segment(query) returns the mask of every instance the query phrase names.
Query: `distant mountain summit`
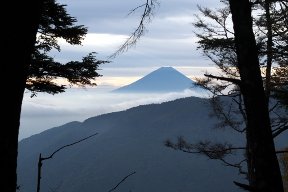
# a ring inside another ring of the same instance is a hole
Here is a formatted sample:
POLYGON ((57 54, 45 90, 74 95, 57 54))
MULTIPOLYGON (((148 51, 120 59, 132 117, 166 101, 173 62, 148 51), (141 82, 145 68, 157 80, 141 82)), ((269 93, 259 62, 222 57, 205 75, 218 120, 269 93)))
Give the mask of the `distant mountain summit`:
POLYGON ((128 85, 121 87, 117 89, 113 90, 113 92, 122 93, 127 93, 136 92, 140 93, 155 92, 176 92, 183 91, 186 89, 192 89, 190 88, 200 89, 197 87, 195 87, 195 82, 189 78, 172 67, 161 67, 138 80, 128 85))

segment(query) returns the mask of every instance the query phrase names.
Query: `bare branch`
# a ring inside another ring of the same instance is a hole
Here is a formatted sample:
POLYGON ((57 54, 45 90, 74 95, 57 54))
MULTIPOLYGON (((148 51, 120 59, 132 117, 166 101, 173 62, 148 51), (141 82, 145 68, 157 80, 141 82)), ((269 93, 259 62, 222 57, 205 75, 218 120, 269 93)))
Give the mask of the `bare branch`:
POLYGON ((286 127, 283 127, 279 129, 275 132, 273 134, 273 138, 277 137, 279 135, 283 132, 287 130, 288 130, 288 126, 284 126, 286 127))
POLYGON ((288 151, 287 150, 284 150, 280 151, 276 151, 276 154, 288 153, 288 151))
POLYGON ((252 186, 245 184, 234 181, 234 184, 241 188, 242 189, 246 191, 250 191, 251 192, 256 191, 252 186))
MULTIPOLYGON (((247 118, 245 109, 243 107, 243 102, 242 95, 240 94, 238 94, 239 101, 237 101, 237 100, 233 98, 233 101, 238 104, 238 108, 240 112, 240 115, 241 113, 243 119, 244 119, 245 124, 247 127, 247 118)), ((242 131, 242 132, 246 131, 246 129, 245 127, 242 131)))
POLYGON ((133 172, 131 173, 125 177, 113 188, 108 191, 109 192, 113 191, 123 182, 129 177, 137 172, 133 172))
POLYGON ((125 52, 126 51, 131 47, 135 45, 138 40, 143 36, 146 30, 146 24, 150 22, 152 17, 154 13, 154 10, 157 3, 159 6, 159 2, 156 1, 158 0, 146 0, 146 3, 142 4, 143 5, 138 6, 130 11, 128 15, 129 15, 139 9, 144 7, 143 13, 142 13, 140 22, 139 22, 138 26, 130 36, 126 40, 115 53, 114 53, 108 58, 110 59, 114 58, 121 53, 125 52))
POLYGON ((130 15, 136 11, 137 10, 145 6, 146 8, 147 4, 147 0, 146 3, 143 4, 136 7, 129 11, 128 15, 130 15))
POLYGON ((280 102, 278 100, 275 105, 270 108, 272 109, 269 109, 269 113, 270 112, 272 111, 280 105, 280 102))
POLYGON ((247 159, 245 159, 237 163, 231 163, 227 161, 223 158, 219 159, 217 159, 223 162, 225 166, 234 167, 232 168, 237 168, 239 172, 239 174, 242 174, 247 176, 248 173, 247 172, 242 170, 243 166, 242 167, 242 163, 247 161, 247 159))
POLYGON ((89 138, 94 136, 98 134, 99 133, 95 133, 91 135, 75 142, 61 147, 54 151, 50 156, 46 157, 43 158, 42 156, 41 160, 42 161, 52 158, 56 153, 65 148, 76 144, 88 139, 89 138))
POLYGON ((40 185, 42 170, 41 171, 43 163, 41 163, 45 160, 50 159, 58 152, 64 148, 74 145, 88 139, 89 138, 90 138, 98 134, 99 133, 95 133, 91 135, 75 142, 67 145, 65 145, 59 148, 53 152, 50 156, 42 158, 44 157, 42 157, 40 152, 39 156, 38 161, 38 167, 37 184, 37 192, 40 192, 40 185))
MULTIPOLYGON (((227 126, 240 133, 243 133, 245 130, 246 129, 241 127, 241 126, 243 123, 243 121, 235 117, 236 112, 234 111, 235 109, 232 110, 232 107, 233 103, 231 102, 229 106, 226 107, 225 106, 223 102, 218 98, 212 98, 210 101, 214 113, 210 114, 217 117, 220 121, 216 126, 222 128, 220 127, 224 128, 227 127, 227 126), (228 107, 228 112, 225 111, 227 111, 227 107, 228 107)), ((237 97, 238 94, 233 94, 229 96, 232 97, 237 97)))
POLYGON ((239 79, 230 78, 218 76, 216 76, 209 74, 204 74, 204 76, 219 80, 221 80, 231 82, 237 85, 241 85, 241 80, 239 79))

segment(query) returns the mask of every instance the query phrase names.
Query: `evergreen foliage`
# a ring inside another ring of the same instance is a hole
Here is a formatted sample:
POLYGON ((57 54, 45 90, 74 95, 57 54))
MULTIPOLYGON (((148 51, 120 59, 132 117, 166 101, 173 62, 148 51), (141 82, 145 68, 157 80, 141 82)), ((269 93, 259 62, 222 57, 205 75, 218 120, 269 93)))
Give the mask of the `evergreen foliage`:
POLYGON ((87 28, 82 25, 77 25, 77 19, 69 15, 66 11, 66 5, 59 4, 54 0, 44 1, 44 9, 41 15, 39 28, 35 46, 35 50, 32 56, 32 61, 29 65, 27 73, 26 89, 32 92, 31 96, 35 96, 37 92, 45 92, 51 94, 55 94, 64 92, 68 85, 74 85, 82 87, 89 86, 96 86, 95 78, 102 76, 96 71, 100 65, 109 62, 96 59, 95 52, 90 53, 86 56, 82 58, 82 61, 72 61, 65 63, 61 63, 54 60, 55 59, 48 55, 53 48, 60 52, 61 50, 58 40, 63 39, 68 43, 72 45, 81 45, 81 43, 87 33, 87 28))

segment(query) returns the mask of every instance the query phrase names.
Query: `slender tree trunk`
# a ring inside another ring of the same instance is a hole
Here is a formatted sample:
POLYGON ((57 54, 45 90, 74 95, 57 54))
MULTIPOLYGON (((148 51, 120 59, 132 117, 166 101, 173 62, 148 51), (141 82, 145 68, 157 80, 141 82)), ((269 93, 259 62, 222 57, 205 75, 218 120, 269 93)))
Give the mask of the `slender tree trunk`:
POLYGON ((42 0, 19 1, 9 1, 5 2, 5 6, 1 6, 2 11, 2 28, 1 30, 4 41, 2 44, 2 49, 1 80, 2 100, 5 106, 1 119, 2 128, 0 136, 0 153, 1 155, 0 170, 1 181, 0 186, 2 192, 15 192, 17 188, 17 166, 18 144, 18 138, 20 123, 21 109, 26 80, 26 70, 31 58, 31 54, 33 50, 35 42, 41 10, 42 0))
POLYGON ((42 167, 42 159, 41 152, 38 159, 38 168, 37 183, 37 188, 36 192, 40 192, 40 187, 41 189, 40 185, 41 187, 41 179, 42 175, 41 177, 42 167))
POLYGON ((241 91, 243 95, 245 108, 247 115, 247 129, 248 161, 251 168, 248 174, 253 176, 253 179, 249 182, 253 190, 261 192, 283 192, 283 187, 280 169, 275 151, 274 141, 273 141, 266 95, 263 87, 263 83, 261 75, 255 38, 252 27, 251 6, 248 0, 229 0, 234 28, 235 36, 236 50, 238 62, 238 66, 242 83, 241 86, 241 91))
POLYGON ((272 48, 273 46, 272 29, 272 24, 270 10, 270 0, 265 0, 264 4, 266 21, 267 31, 267 59, 266 74, 266 78, 265 85, 266 89, 265 89, 267 97, 271 96, 270 95, 270 91, 271 87, 270 86, 271 76, 271 72, 273 56, 273 52, 272 48))

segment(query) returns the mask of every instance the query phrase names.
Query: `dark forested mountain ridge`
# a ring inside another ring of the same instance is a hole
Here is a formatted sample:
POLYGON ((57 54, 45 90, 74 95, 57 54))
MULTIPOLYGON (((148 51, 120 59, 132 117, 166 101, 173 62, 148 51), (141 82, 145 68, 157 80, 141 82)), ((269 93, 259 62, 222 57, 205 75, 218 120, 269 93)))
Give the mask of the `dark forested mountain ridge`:
POLYGON ((136 172, 117 187, 117 191, 122 192, 132 191, 145 192, 157 192, 161 191, 170 192, 180 191, 184 192, 191 191, 203 192, 218 191, 224 192, 241 191, 233 184, 234 180, 240 181, 244 179, 238 173, 237 169, 223 166, 221 162, 210 160, 202 156, 180 152, 164 146, 164 141, 168 139, 175 140, 179 136, 184 136, 188 141, 195 142, 200 140, 227 141, 242 145, 244 137, 232 131, 214 130, 214 124, 218 121, 210 115, 211 111, 207 99, 189 97, 159 104, 154 104, 139 106, 123 111, 110 113, 90 118, 82 122, 73 122, 51 129, 25 139, 19 142, 18 183, 22 192, 28 192, 36 190, 37 168, 37 163, 40 152, 43 156, 48 156, 58 148, 88 136, 96 132, 100 134, 78 144, 62 150, 51 159, 44 162, 42 169, 41 192, 57 191, 66 192, 74 192, 109 191, 126 176, 133 172, 136 172))

